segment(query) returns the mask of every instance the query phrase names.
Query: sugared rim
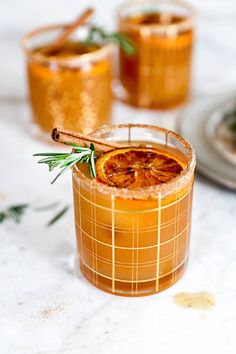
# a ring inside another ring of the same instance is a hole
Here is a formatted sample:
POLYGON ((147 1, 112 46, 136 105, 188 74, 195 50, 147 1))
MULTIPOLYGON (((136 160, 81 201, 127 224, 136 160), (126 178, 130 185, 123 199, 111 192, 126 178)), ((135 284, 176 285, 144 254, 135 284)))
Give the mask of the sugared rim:
POLYGON ((32 49, 27 46, 28 41, 39 34, 65 28, 68 25, 64 24, 54 24, 52 25, 42 26, 35 29, 26 34, 21 40, 21 47, 24 52, 27 56, 33 58, 38 61, 51 63, 52 62, 60 64, 69 64, 73 63, 73 65, 77 65, 82 64, 86 62, 98 60, 109 54, 113 52, 114 48, 114 44, 109 43, 102 46, 92 52, 83 54, 79 54, 71 55, 70 57, 66 58, 48 57, 40 53, 34 53, 32 49))
POLYGON ((73 172, 82 182, 89 187, 95 189, 104 194, 114 195, 118 197, 121 197, 129 199, 148 199, 146 198, 156 199, 159 194, 167 194, 173 192, 174 189, 186 184, 186 179, 192 180, 192 174, 194 170, 196 163, 196 158, 195 153, 192 147, 188 141, 184 138, 178 134, 165 128, 160 127, 155 125, 141 124, 120 124, 116 125, 105 125, 88 135, 94 136, 98 136, 98 132, 100 135, 108 131, 121 128, 145 128, 165 133, 167 136, 171 136, 175 138, 182 143, 185 148, 187 152, 188 163, 186 167, 179 175, 168 182, 158 185, 150 186, 136 189, 120 188, 107 185, 100 182, 95 179, 91 179, 87 177, 79 170, 77 166, 74 167, 73 172))
POLYGON ((128 1, 124 2, 117 7, 118 15, 119 20, 123 21, 123 24, 129 28, 138 30, 142 29, 151 30, 155 31, 155 33, 174 33, 178 32, 182 30, 186 30, 193 27, 197 14, 195 7, 188 3, 184 1, 180 0, 138 0, 134 2, 128 1), (151 3, 150 4, 154 3, 155 4, 162 3, 165 5, 176 5, 186 9, 189 11, 189 15, 180 22, 176 24, 163 25, 161 24, 133 24, 125 21, 125 16, 122 16, 122 11, 127 7, 131 7, 137 5, 143 5, 151 3))

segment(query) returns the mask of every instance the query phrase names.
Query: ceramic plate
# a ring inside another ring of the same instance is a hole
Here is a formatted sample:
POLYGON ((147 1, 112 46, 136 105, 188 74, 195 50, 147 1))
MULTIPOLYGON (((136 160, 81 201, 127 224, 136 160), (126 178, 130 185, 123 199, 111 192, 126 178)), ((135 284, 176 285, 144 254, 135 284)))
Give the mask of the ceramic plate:
POLYGON ((236 155, 235 138, 234 136, 228 127, 227 121, 225 117, 231 112, 235 112, 236 106, 235 98, 224 104, 223 104, 211 114, 207 123, 206 128, 206 132, 208 136, 209 140, 213 146, 218 152, 220 154, 227 160, 232 163, 236 165, 236 155))
POLYGON ((197 157, 197 170, 201 173, 218 183, 229 188, 236 190, 236 166, 225 159, 223 155, 219 153, 217 149, 212 142, 213 137, 212 135, 212 121, 217 111, 222 110, 222 107, 227 107, 234 98, 235 100, 236 94, 225 97, 219 96, 204 97, 195 101, 183 112, 178 120, 177 127, 178 132, 186 138, 192 144, 195 149, 197 157))

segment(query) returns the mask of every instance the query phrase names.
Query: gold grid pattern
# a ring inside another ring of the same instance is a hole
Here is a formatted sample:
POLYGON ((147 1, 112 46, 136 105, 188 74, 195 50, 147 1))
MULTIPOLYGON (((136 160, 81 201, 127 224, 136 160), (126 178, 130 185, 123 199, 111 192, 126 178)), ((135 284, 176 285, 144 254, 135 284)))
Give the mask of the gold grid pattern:
POLYGON ((168 279, 172 284, 177 278, 180 270, 184 265, 188 256, 189 230, 190 230, 192 185, 181 189, 177 187, 177 192, 169 198, 169 202, 163 205, 163 198, 161 194, 152 203, 149 209, 142 208, 147 201, 133 200, 134 209, 120 210, 120 201, 114 195, 106 196, 106 207, 102 202, 94 189, 87 190, 80 187, 80 183, 75 183, 74 190, 76 225, 77 237, 82 271, 93 284, 101 288, 108 287, 108 291, 118 293, 126 291, 132 295, 137 295, 145 286, 145 291, 156 292, 162 289, 162 283, 168 279), (137 212, 137 203, 141 203, 141 211, 137 212))
POLYGON ((189 93, 191 74, 192 49, 194 37, 192 29, 186 30, 173 36, 172 34, 163 36, 153 34, 153 29, 151 25, 147 28, 142 26, 138 29, 127 29, 125 23, 124 28, 121 22, 120 30, 133 39, 139 50, 137 56, 131 58, 121 52, 121 65, 120 78, 129 101, 134 104, 143 107, 167 108, 178 104, 186 100, 189 93))

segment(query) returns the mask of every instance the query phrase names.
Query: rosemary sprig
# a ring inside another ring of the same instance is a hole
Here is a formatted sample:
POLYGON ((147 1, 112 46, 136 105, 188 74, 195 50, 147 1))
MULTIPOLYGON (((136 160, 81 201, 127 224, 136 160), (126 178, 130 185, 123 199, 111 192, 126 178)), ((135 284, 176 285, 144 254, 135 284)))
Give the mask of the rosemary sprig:
MULTIPOLYGON (((19 224, 21 220, 21 218, 26 208, 30 207, 29 206, 28 204, 22 204, 20 205, 15 205, 11 206, 5 210, 0 212, 0 224, 4 222, 7 219, 12 219, 15 223, 19 224)), ((46 225, 48 227, 52 225, 58 221, 67 211, 69 208, 69 206, 66 206, 51 219, 46 225)), ((32 210, 38 211, 42 211, 51 209, 57 206, 59 202, 56 202, 48 206, 39 208, 35 208, 32 210)))
POLYGON ((15 205, 11 206, 4 211, 1 211, 0 214, 0 223, 1 223, 7 219, 12 219, 15 223, 19 223, 21 220, 21 218, 25 210, 28 206, 27 204, 21 204, 19 205, 15 205))
POLYGON ((46 226, 49 227, 59 220, 68 210, 69 208, 69 206, 65 206, 62 210, 55 215, 47 224, 46 226))
POLYGON ((85 42, 88 45, 96 44, 103 45, 110 42, 114 43, 120 47, 125 53, 131 56, 135 54, 137 51, 137 49, 133 41, 123 34, 118 32, 112 32, 110 33, 105 31, 101 28, 97 26, 91 26, 85 42))
POLYGON ((2 223, 7 217, 7 216, 5 212, 0 212, 0 223, 2 223))
POLYGON ((40 211, 38 212, 45 211, 55 208, 57 206, 58 206, 59 203, 58 202, 54 202, 54 203, 47 205, 39 206, 34 208, 35 211, 40 211))
POLYGON ((44 163, 48 165, 50 173, 54 168, 60 168, 61 170, 57 176, 53 179, 52 184, 57 180, 57 178, 77 163, 85 163, 89 164, 91 178, 96 177, 96 173, 95 162, 96 158, 95 149, 92 143, 89 148, 80 146, 76 144, 67 144, 73 147, 73 151, 70 153, 39 153, 32 155, 35 156, 45 157, 37 162, 40 164, 44 163))

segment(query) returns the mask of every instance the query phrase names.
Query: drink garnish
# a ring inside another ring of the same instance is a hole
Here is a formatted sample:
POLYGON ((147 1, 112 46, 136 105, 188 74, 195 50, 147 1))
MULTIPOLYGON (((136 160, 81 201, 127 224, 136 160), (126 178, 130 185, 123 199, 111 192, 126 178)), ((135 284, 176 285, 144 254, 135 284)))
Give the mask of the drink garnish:
POLYGON ((103 45, 109 43, 113 43, 120 47, 126 54, 131 56, 135 54, 137 51, 137 49, 133 41, 125 35, 119 32, 107 32, 100 27, 96 26, 91 26, 86 40, 85 43, 88 45, 103 45))
POLYGON ((88 22, 89 18, 93 15, 94 11, 94 9, 90 8, 88 8, 73 22, 66 26, 59 35, 49 46, 45 47, 43 53, 45 54, 56 55, 63 47, 69 37, 75 30, 83 25, 88 22))
POLYGON ((89 164, 91 178, 96 177, 96 171, 95 164, 96 158, 95 148, 102 152, 106 152, 114 149, 123 147, 123 145, 115 142, 111 142, 100 138, 96 138, 91 136, 82 134, 77 132, 66 130, 59 128, 55 128, 52 132, 52 138, 55 142, 59 143, 64 144, 73 148, 72 152, 68 153, 37 153, 32 156, 43 157, 42 159, 37 162, 41 164, 43 163, 47 164, 50 172, 57 167, 61 169, 61 171, 51 183, 54 183, 58 177, 78 163, 85 163, 89 164))
POLYGON ((99 158, 96 165, 97 173, 97 178, 102 182, 114 187, 123 188, 139 188, 166 183, 180 174, 183 169, 180 163, 174 159, 172 155, 165 154, 161 151, 154 148, 144 148, 128 147, 130 148, 117 149, 106 153, 99 158))
POLYGON ((120 188, 136 188, 143 187, 165 183, 179 175, 183 169, 180 163, 170 154, 156 148, 138 147, 127 147, 127 144, 113 142, 76 132, 55 128, 52 133, 52 139, 57 142, 73 147, 72 153, 39 153, 32 155, 43 157, 38 163, 44 163, 48 165, 50 171, 57 167, 61 169, 60 173, 54 179, 51 183, 54 183, 58 177, 78 163, 86 163, 89 165, 91 178, 96 178, 103 183, 120 188), (95 149, 104 153, 97 159, 95 149))
POLYGON ((59 173, 53 180, 51 183, 53 184, 57 179, 60 176, 69 169, 78 163, 85 163, 89 164, 91 178, 96 177, 96 173, 95 164, 96 156, 94 146, 91 142, 90 147, 80 146, 72 143, 68 143, 69 146, 73 147, 73 151, 69 153, 37 153, 32 156, 44 157, 37 162, 40 164, 44 163, 48 165, 50 173, 55 167, 62 169, 59 173))
MULTIPOLYGON (((128 55, 134 55, 137 50, 135 45, 131 39, 124 35, 118 32, 108 32, 104 30, 100 27, 94 25, 90 25, 87 37, 82 43, 88 46, 93 45, 97 45, 101 46, 109 43, 113 43, 117 45, 128 55)), ((41 50, 42 54, 53 56, 57 55, 63 48, 67 42, 70 36, 75 30, 84 25, 88 22, 90 18, 94 13, 94 8, 88 8, 73 22, 64 28, 56 39, 50 44, 41 50)))

